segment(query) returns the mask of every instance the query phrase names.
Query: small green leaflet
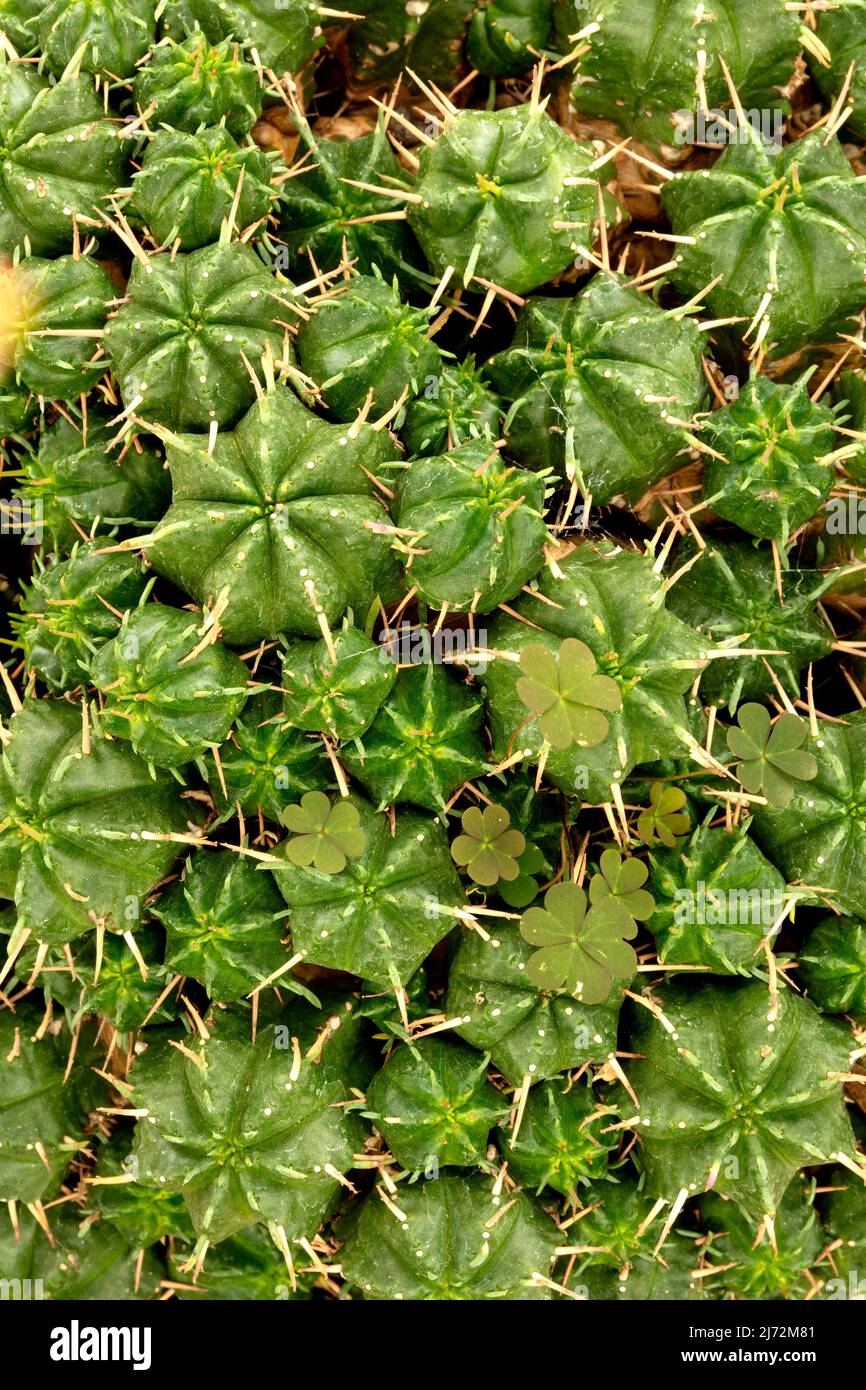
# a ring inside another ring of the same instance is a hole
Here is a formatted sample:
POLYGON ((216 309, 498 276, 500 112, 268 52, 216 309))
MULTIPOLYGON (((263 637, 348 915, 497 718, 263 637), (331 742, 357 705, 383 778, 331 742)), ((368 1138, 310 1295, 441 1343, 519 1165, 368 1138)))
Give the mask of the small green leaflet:
POLYGON ((808 781, 817 777, 818 763, 812 754, 802 749, 808 731, 805 722, 796 715, 782 713, 774 723, 765 707, 753 702, 741 707, 738 713, 738 726, 728 729, 727 740, 731 753, 740 760, 736 767, 736 775, 747 792, 754 795, 763 795, 770 806, 783 807, 793 798, 795 781, 808 781))
POLYGON ((520 660, 521 677, 517 683, 517 693, 523 704, 535 715, 539 716, 539 727, 547 742, 554 748, 565 749, 576 743, 579 747, 593 747, 604 741, 609 731, 609 723, 602 712, 619 710, 622 702, 619 689, 614 679, 597 673, 596 660, 589 648, 576 638, 566 638, 561 644, 558 656, 540 644, 532 644, 523 651, 520 660))
POLYGON ((688 832, 691 824, 689 816, 683 809, 686 804, 686 796, 682 790, 659 781, 653 783, 650 789, 649 807, 640 813, 637 823, 637 833, 642 841, 650 846, 660 843, 667 848, 673 848, 678 837, 688 832))
POLYGON ((363 853, 367 842, 365 832, 361 829, 358 809, 344 800, 332 805, 327 795, 319 791, 310 791, 301 798, 300 804, 287 807, 283 814, 283 822, 293 834, 286 847, 286 855, 292 863, 301 867, 313 867, 326 874, 337 874, 342 872, 349 858, 355 858, 363 853))
POLYGON ((544 896, 545 908, 531 907, 521 916, 520 933, 529 944, 538 947, 525 966, 527 977, 540 988, 566 990, 582 1003, 602 1003, 611 995, 614 979, 631 980, 637 967, 637 956, 628 941, 636 935, 636 920, 649 916, 655 904, 650 894, 641 887, 647 876, 646 866, 630 857, 623 861, 615 850, 606 850, 601 857, 601 872, 590 879, 588 908, 586 891, 572 882, 554 884, 544 896))
POLYGON ((521 870, 517 861, 526 849, 526 839, 520 831, 510 826, 510 816, 506 809, 492 803, 483 809, 476 806, 470 807, 461 817, 462 833, 451 844, 451 855, 457 865, 463 867, 474 882, 484 887, 490 887, 500 881, 512 882, 519 878, 521 870))

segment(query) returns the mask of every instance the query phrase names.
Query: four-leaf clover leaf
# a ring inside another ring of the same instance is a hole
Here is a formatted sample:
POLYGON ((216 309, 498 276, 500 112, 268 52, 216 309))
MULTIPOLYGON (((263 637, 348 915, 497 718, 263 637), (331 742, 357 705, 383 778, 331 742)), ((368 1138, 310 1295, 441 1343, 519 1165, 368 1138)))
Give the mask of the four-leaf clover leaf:
POLYGON ((366 845, 366 835, 360 827, 358 809, 344 800, 332 805, 327 795, 319 791, 311 791, 302 796, 300 803, 286 807, 282 817, 283 823, 294 834, 285 847, 287 858, 294 864, 301 867, 312 867, 326 874, 338 874, 345 868, 347 860, 363 853, 366 845))
POLYGON ((632 919, 644 920, 651 915, 655 907, 655 899, 642 886, 648 878, 648 868, 642 861, 632 857, 624 858, 613 848, 604 851, 600 856, 599 865, 600 872, 593 876, 589 885, 589 895, 592 905, 601 905, 611 902, 625 910, 632 919))
POLYGON ((637 820, 637 834, 646 845, 652 846, 659 842, 667 848, 674 848, 678 837, 686 833, 691 825, 689 815, 681 810, 686 804, 686 796, 682 789, 657 780, 650 788, 649 808, 642 811, 637 820))
POLYGON ((520 667, 523 674, 517 681, 517 693, 521 701, 538 719, 540 731, 548 744, 557 749, 566 749, 574 744, 586 748, 600 744, 608 735, 609 723, 602 711, 619 711, 622 702, 619 688, 613 678, 597 673, 595 657, 584 643, 574 638, 567 638, 561 644, 558 655, 539 643, 529 644, 521 654, 520 667))
POLYGON ((525 836, 518 830, 510 827, 510 814, 501 806, 490 804, 482 810, 476 806, 465 811, 461 818, 463 833, 456 838, 450 849, 455 863, 464 868, 474 882, 486 887, 492 886, 500 880, 512 881, 518 878, 520 870, 517 860, 526 848, 525 836))
POLYGON ((758 703, 747 703, 738 710, 738 727, 731 727, 727 732, 727 741, 731 752, 737 760, 736 776, 747 793, 764 796, 771 806, 784 807, 793 797, 796 781, 814 779, 818 771, 817 759, 801 747, 807 736, 807 725, 797 715, 781 714, 774 724, 767 709, 758 703))
POLYGON ((521 916, 520 933, 528 943, 539 948, 526 963, 526 976, 541 989, 568 992, 582 1004, 601 1004, 610 994, 614 979, 631 979, 636 968, 637 956, 626 940, 635 937, 637 927, 633 918, 612 896, 587 908, 587 895, 579 885, 567 882, 553 885, 544 896, 544 908, 531 907, 521 916))

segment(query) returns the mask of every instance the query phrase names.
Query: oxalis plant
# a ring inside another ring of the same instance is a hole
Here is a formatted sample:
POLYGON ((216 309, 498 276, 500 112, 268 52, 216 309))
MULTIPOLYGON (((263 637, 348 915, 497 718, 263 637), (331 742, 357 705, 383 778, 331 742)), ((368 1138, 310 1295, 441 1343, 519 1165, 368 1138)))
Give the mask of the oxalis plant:
POLYGON ((866 892, 866 644, 863 621, 866 255, 863 208, 865 7, 606 0, 594 8, 545 0, 382 0, 345 10, 300 0, 0 1, 0 1195, 0 1283, 62 1301, 831 1301, 862 1299, 866 1212, 866 892))
POLYGON ((526 942, 538 948, 526 963, 526 976, 542 989, 549 985, 567 992, 583 1003, 600 1004, 610 996, 614 979, 631 980, 638 960, 628 941, 636 935, 636 922, 652 914, 654 903, 650 894, 641 886, 647 879, 647 867, 638 861, 623 861, 615 849, 603 853, 599 873, 590 878, 587 892, 575 883, 559 883, 545 893, 544 908, 532 906, 520 918, 520 933, 526 942))
POLYGON ((483 675, 495 752, 505 760, 518 751, 538 762, 546 776, 564 791, 595 802, 610 801, 613 787, 638 763, 688 749, 691 739, 683 697, 704 664, 704 651, 695 633, 666 610, 664 586, 649 559, 608 546, 580 545, 541 577, 511 611, 495 619, 488 638, 497 655, 483 675))

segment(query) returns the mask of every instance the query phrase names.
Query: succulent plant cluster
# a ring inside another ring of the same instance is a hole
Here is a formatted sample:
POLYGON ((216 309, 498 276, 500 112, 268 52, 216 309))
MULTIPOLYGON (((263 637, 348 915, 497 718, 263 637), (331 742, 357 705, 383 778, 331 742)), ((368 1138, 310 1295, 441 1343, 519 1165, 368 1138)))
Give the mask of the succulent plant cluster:
POLYGON ((823 1299, 866 1297, 866 341, 866 10, 861 3, 694 6, 693 0, 609 0, 597 10, 556 0, 367 0, 344 13, 306 0, 0 1, 0 1279, 40 1281, 48 1299, 378 1300, 823 1299))

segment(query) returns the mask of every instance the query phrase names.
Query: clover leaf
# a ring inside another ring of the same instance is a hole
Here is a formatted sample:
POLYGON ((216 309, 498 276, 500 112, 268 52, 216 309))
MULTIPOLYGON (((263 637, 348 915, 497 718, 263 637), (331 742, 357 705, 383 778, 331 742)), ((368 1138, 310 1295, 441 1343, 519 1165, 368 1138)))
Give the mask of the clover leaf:
POLYGON ((529 944, 540 948, 526 962, 526 975, 537 987, 548 990, 565 990, 581 1003, 594 1004, 604 1002, 610 995, 614 979, 631 979, 637 966, 637 956, 626 940, 635 936, 637 928, 633 917, 613 895, 593 904, 587 912, 587 895, 579 885, 569 882, 554 884, 544 896, 545 908, 531 907, 520 918, 520 933, 529 944))
POLYGON ((600 906, 611 902, 624 909, 634 920, 643 920, 650 917, 655 907, 654 897, 642 887, 648 877, 648 867, 641 861, 632 857, 624 858, 613 848, 604 851, 600 856, 599 865, 600 872, 593 876, 589 885, 589 898, 593 906, 600 906))
POLYGON ((537 845, 527 843, 525 850, 517 857, 518 875, 513 881, 503 881, 498 888, 498 894, 507 905, 522 909, 528 906, 537 896, 539 888, 537 876, 545 873, 546 861, 543 852, 537 845))
POLYGON ((597 673, 596 660, 589 648, 577 638, 565 638, 557 655, 541 644, 531 644, 521 653, 520 668, 523 674, 517 681, 517 693, 522 703, 538 718, 541 733, 552 748, 565 749, 576 743, 579 747, 593 747, 604 741, 609 731, 609 723, 602 711, 619 711, 622 702, 619 688, 613 678, 597 673))
POLYGON ((686 796, 682 789, 658 781, 653 783, 650 789, 649 807, 641 812, 637 821, 637 832, 640 839, 649 847, 659 843, 670 849, 675 847, 677 837, 687 833, 691 825, 689 815, 682 810, 686 803, 686 796))
POLYGON ((510 826, 510 816, 505 808, 491 803, 483 809, 473 805, 461 817, 462 832, 451 845, 451 853, 455 863, 464 868, 473 882, 489 888, 500 880, 513 881, 519 877, 520 869, 517 860, 526 848, 525 837, 520 831, 510 826))
POLYGON ((360 827, 358 809, 343 800, 333 806, 325 792, 311 791, 302 796, 300 803, 286 808, 282 818, 284 825, 294 834, 286 846, 286 857, 298 867, 312 867, 328 875, 342 872, 348 859, 362 854, 366 845, 366 835, 360 827))
POLYGON ((796 781, 808 781, 817 777, 818 765, 815 757, 801 748, 807 736, 807 724, 796 715, 782 713, 773 724, 769 712, 762 704, 749 703, 739 708, 738 727, 731 727, 727 732, 727 741, 731 752, 737 760, 736 775, 747 793, 763 795, 770 806, 785 807, 792 798, 796 781))

